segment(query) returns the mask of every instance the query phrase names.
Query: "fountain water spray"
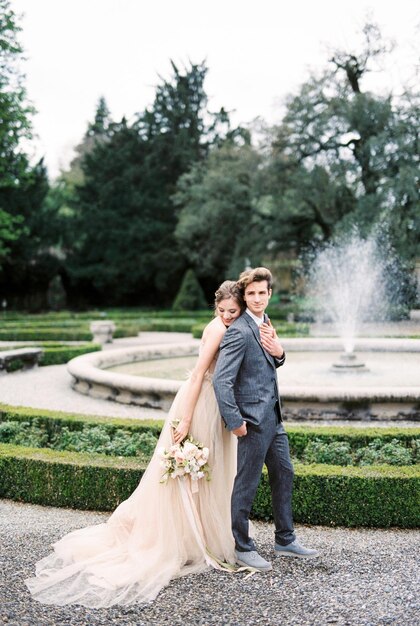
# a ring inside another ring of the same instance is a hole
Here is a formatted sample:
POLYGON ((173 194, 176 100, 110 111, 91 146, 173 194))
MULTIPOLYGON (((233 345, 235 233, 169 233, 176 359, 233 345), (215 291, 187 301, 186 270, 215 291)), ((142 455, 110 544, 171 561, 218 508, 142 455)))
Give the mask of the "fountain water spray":
MULTIPOLYGON (((365 321, 378 321, 385 318, 389 304, 387 296, 388 280, 386 269, 388 262, 380 245, 378 237, 373 235, 363 240, 356 231, 349 236, 340 238, 329 244, 316 254, 309 275, 309 289, 316 305, 316 313, 317 321, 329 321, 333 323, 342 341, 344 352, 339 362, 333 366, 338 371, 366 371, 364 364, 359 362, 354 354, 354 346, 360 324, 365 321)), ((383 246, 389 253, 389 246, 383 246)))

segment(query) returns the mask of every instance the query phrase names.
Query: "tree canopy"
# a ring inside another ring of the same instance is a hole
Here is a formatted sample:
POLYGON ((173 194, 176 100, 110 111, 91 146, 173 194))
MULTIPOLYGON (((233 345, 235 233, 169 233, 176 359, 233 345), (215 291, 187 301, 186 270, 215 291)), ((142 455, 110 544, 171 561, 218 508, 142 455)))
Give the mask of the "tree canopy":
POLYGON ((31 119, 33 109, 28 102, 21 65, 22 61, 22 50, 18 37, 20 30, 18 20, 8 0, 0 0, 0 200, 0 292, 7 296, 12 289, 22 305, 30 301, 31 295, 36 293, 39 284, 45 292, 50 276, 50 271, 53 261, 47 248, 51 240, 51 220, 42 209, 43 201, 48 189, 46 171, 42 162, 32 166, 23 148, 23 140, 31 140, 31 119))
POLYGON ((419 146, 420 95, 412 87, 401 94, 369 90, 369 72, 379 69, 381 59, 392 52, 374 24, 365 24, 362 43, 357 50, 335 50, 320 73, 309 73, 307 80, 285 100, 285 112, 276 126, 232 127, 228 110, 209 111, 205 83, 208 66, 190 62, 183 68, 172 62, 169 78, 159 77, 152 104, 131 119, 114 120, 104 98, 100 98, 71 164, 49 188, 44 164, 31 164, 22 146, 31 138, 32 107, 28 104, 21 67, 23 54, 18 39, 20 26, 8 0, 0 0, 0 245, 0 290, 18 306, 46 307, 48 284, 64 284, 69 306, 106 305, 172 305, 184 275, 197 277, 208 299, 222 279, 236 277, 245 266, 295 259, 303 250, 357 229, 364 236, 381 224, 401 257, 411 263, 420 255, 419 146))
POLYGON ((73 204, 76 212, 75 226, 79 234, 68 258, 67 269, 71 282, 91 300, 99 302, 169 304, 174 298, 186 267, 188 257, 174 235, 178 219, 172 197, 175 192, 178 179, 194 165, 201 163, 206 159, 211 143, 220 137, 220 129, 225 119, 207 114, 207 97, 203 86, 207 70, 205 64, 193 64, 181 70, 173 62, 171 79, 162 79, 157 87, 154 102, 130 124, 125 120, 120 123, 110 123, 106 129, 106 141, 97 142, 92 149, 86 152, 81 162, 83 177, 82 184, 77 186, 73 204))
POLYGON ((364 29, 364 46, 359 52, 337 51, 332 55, 327 68, 320 76, 311 75, 298 92, 287 99, 286 112, 281 124, 272 131, 272 148, 267 167, 267 185, 271 190, 271 211, 269 227, 279 248, 288 245, 292 248, 299 248, 314 240, 328 240, 335 232, 345 230, 355 224, 366 234, 378 222, 387 222, 401 253, 413 256, 418 250, 418 217, 420 209, 418 191, 418 127, 419 107, 418 97, 408 93, 401 99, 390 94, 376 94, 364 89, 364 81, 378 58, 388 51, 376 26, 368 23, 364 29))

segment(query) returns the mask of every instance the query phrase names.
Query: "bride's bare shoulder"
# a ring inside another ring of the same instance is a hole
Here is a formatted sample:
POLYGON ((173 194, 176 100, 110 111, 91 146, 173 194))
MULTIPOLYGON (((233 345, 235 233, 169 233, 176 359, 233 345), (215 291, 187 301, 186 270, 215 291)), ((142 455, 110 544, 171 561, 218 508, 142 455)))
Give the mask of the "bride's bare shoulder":
POLYGON ((226 331, 226 327, 225 326, 219 317, 215 317, 205 328, 203 332, 202 339, 203 342, 213 338, 222 340, 221 339, 226 331))

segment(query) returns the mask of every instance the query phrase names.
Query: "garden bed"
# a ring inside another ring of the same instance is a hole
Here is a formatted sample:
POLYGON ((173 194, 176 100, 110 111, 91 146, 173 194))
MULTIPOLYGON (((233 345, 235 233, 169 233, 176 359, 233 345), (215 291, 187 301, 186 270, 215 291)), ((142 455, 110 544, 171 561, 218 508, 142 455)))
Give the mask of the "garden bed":
MULTIPOLYGON (((31 342, 26 344, 13 346, 19 348, 36 346, 42 348, 43 352, 40 358, 39 366, 45 366, 63 364, 76 357, 85 354, 101 350, 101 346, 94 343, 83 343, 76 345, 72 344, 48 342, 38 341, 40 342, 31 342)), ((23 367, 23 363, 19 362, 14 362, 7 369, 8 372, 17 371, 23 367)))
MULTIPOLYGON (((73 414, 0 405, 0 465, 0 496, 39 504, 97 510, 111 510, 132 493, 141 477, 162 427, 162 421, 138 421, 73 414), (70 451, 45 448, 52 445, 70 447, 70 451), (36 437, 41 448, 32 447, 36 437)), ((415 463, 420 435, 420 428, 360 428, 288 426, 291 453, 295 457, 294 518, 298 522, 315 524, 382 527, 397 526, 410 528, 419 526, 418 496, 420 485, 420 468, 415 463), (394 466, 390 465, 340 466, 330 460, 345 455, 359 453, 363 448, 370 452, 370 461, 377 459, 378 444, 387 447, 390 462, 402 463, 409 453, 412 465, 394 466), (328 463, 302 464, 308 449, 314 454, 314 446, 328 463)), ((265 472, 262 476, 252 514, 257 518, 271 519, 272 515, 268 478, 265 472)))

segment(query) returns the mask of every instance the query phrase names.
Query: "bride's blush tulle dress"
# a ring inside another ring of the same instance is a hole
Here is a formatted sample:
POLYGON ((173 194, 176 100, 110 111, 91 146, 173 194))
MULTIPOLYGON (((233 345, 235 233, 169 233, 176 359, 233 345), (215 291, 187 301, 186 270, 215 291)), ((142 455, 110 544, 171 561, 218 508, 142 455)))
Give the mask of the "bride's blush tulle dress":
POLYGON ((158 452, 160 447, 168 448, 172 443, 170 422, 182 418, 183 399, 188 391, 189 379, 183 383, 173 403, 152 458, 137 488, 129 498, 120 504, 106 523, 80 529, 70 533, 53 545, 54 551, 36 564, 36 576, 25 581, 33 597, 42 603, 55 605, 78 604, 88 607, 108 607, 115 604, 125 605, 151 602, 170 580, 187 574, 200 572, 211 566, 217 567, 217 560, 235 563, 233 538, 231 532, 230 500, 236 469, 236 438, 225 429, 218 408, 211 381, 211 374, 206 373, 190 426, 190 434, 210 449, 208 464, 211 469, 211 480, 201 479, 194 484, 199 488, 194 492, 188 479, 169 479, 166 484, 160 482, 163 473, 158 452))

